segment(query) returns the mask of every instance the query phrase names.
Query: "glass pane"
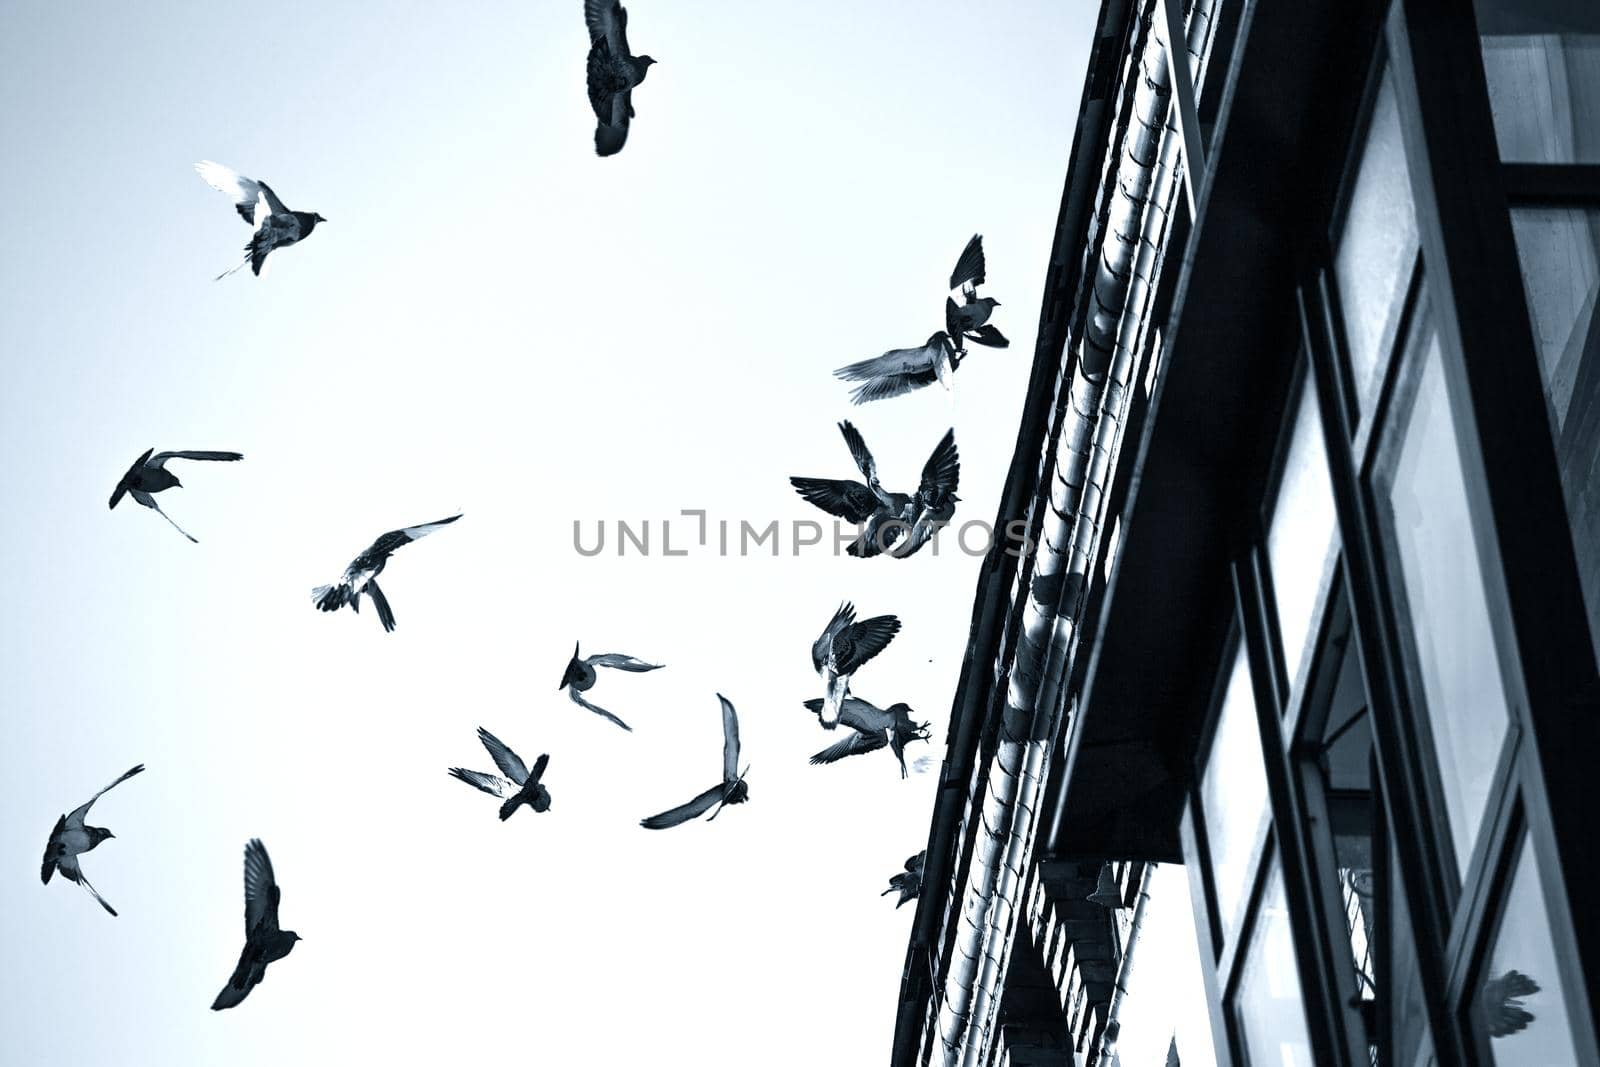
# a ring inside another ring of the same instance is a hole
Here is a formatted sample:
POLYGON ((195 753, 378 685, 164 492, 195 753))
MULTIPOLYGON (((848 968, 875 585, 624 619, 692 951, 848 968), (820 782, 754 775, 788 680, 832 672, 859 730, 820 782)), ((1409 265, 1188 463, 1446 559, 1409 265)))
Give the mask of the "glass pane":
POLYGON ((1391 77, 1385 69, 1350 192, 1347 211, 1338 240, 1334 267, 1355 385, 1363 413, 1369 406, 1370 390, 1394 340, 1411 271, 1420 243, 1401 134, 1399 114, 1391 77))
POLYGON ((1530 314, 1536 337, 1569 518, 1596 652, 1600 655, 1600 316, 1595 313, 1600 291, 1600 208, 1569 208, 1514 208, 1511 213, 1530 314))
POLYGON ((1268 818, 1268 794, 1263 752, 1246 655, 1241 641, 1233 661, 1216 730, 1206 762, 1202 785, 1202 801, 1214 885, 1225 941, 1232 941, 1249 884, 1252 858, 1268 818))
POLYGON ((1401 580, 1394 597, 1406 621, 1413 705, 1426 711, 1457 863, 1464 873, 1475 843, 1509 718, 1480 567, 1480 559, 1436 331, 1426 325, 1418 335, 1424 350, 1411 409, 1405 419, 1397 454, 1378 472, 1378 495, 1386 526, 1389 573, 1401 580))
POLYGON ((1487 1039, 1493 1062, 1508 1067, 1536 1064, 1547 1067, 1579 1064, 1564 1000, 1556 947, 1546 917, 1540 872, 1529 841, 1524 840, 1487 969, 1473 1004, 1474 1026, 1487 1039))
POLYGON ((1117 1061, 1124 1065, 1158 1067, 1166 1062, 1169 1051, 1175 1047, 1182 1067, 1215 1067, 1215 1049, 1188 871, 1179 864, 1153 864, 1146 883, 1143 926, 1125 973, 1134 975, 1118 1014, 1120 1025, 1116 1046, 1117 1061))
POLYGON ((1234 1006, 1240 1034, 1251 1067, 1312 1067, 1313 1061, 1281 872, 1275 858, 1270 867, 1259 911, 1251 935, 1234 1006))
POLYGON ((1413 940, 1408 905, 1398 870, 1399 855, 1391 843, 1385 875, 1385 899, 1392 913, 1384 937, 1388 965, 1383 974, 1389 986, 1390 1029, 1386 1039, 1390 1055, 1388 1061, 1399 1067, 1423 1067, 1434 1062, 1431 1037, 1413 940))
POLYGON ((1589 0, 1475 0, 1496 135, 1502 160, 1517 162, 1584 163, 1600 161, 1600 6, 1589 0))
POLYGON ((1336 522, 1330 477, 1315 393, 1308 376, 1302 384, 1291 438, 1267 537, 1267 547, 1273 591, 1288 678, 1293 684, 1303 659, 1336 522))

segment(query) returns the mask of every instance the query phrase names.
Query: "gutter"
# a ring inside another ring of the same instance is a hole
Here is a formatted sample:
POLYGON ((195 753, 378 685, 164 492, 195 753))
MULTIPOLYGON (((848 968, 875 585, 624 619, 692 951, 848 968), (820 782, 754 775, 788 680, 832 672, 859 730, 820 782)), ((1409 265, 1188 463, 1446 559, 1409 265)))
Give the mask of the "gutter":
POLYGON ((1141 874, 1139 893, 1123 951, 1123 962, 1107 1007, 1106 1020, 1094 1062, 1100 1066, 1115 1063, 1116 1043, 1120 1033, 1118 1014, 1131 982, 1142 937, 1149 896, 1149 882, 1152 868, 1147 864, 1141 874))

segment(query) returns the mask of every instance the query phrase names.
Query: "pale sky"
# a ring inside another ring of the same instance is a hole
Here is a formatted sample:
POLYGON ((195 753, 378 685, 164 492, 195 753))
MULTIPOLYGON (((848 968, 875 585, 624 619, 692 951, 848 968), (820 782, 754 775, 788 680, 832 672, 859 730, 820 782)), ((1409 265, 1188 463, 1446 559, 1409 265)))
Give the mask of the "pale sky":
POLYGON ((639 117, 620 157, 596 159, 583 77, 586 37, 579 2, 222 5, 8 0, 0 6, 1 438, 11 459, 0 616, 5 738, 0 764, 0 1028, 5 1062, 234 1065, 435 1060, 461 1054, 552 1063, 879 1063, 887 1056, 912 910, 878 894, 926 838, 937 774, 902 780, 886 751, 815 769, 805 760, 833 740, 800 705, 820 693, 808 647, 841 599, 905 620, 899 638, 856 678, 857 696, 910 703, 936 736, 907 755, 941 757, 979 562, 947 545, 905 561, 835 558, 822 547, 774 558, 624 558, 576 554, 572 522, 654 521, 697 507, 736 524, 824 518, 793 494, 787 476, 853 473, 836 421, 855 420, 891 489, 914 490, 923 460, 953 424, 963 464, 957 521, 992 520, 1013 449, 1096 5, 1089 3, 630 3, 631 43, 659 61, 633 100, 639 117), (940 325, 947 274, 971 233, 982 232, 1007 351, 975 350, 955 386, 853 409, 833 367, 922 341, 940 325), (283 887, 282 922, 306 938, 236 1010, 208 1011, 243 945, 241 848, 261 836, 283 887), (274 253, 270 276, 210 279, 237 260, 250 231, 190 167, 206 158, 267 181, 288 205, 329 219, 303 245, 274 253), (385 635, 372 611, 320 615, 308 597, 381 532, 460 511, 462 521, 396 554, 382 580, 399 628, 385 635), (548 751, 552 812, 497 821, 495 801, 447 777, 449 765, 492 769, 473 732, 481 723, 531 761, 548 751), (68 883, 38 884, 39 856, 56 817, 141 760, 150 769, 100 799, 89 820, 118 834, 82 860, 119 919, 68 883), (752 800, 716 819, 653 834, 636 823, 716 782, 722 757, 717 691, 739 708, 752 800), (148 448, 241 450, 240 464, 173 464, 184 485, 157 498, 198 546, 128 499, 110 513, 105 502, 129 462, 148 448), (555 690, 575 640, 669 665, 647 676, 606 672, 590 696, 634 725, 626 735, 555 690))

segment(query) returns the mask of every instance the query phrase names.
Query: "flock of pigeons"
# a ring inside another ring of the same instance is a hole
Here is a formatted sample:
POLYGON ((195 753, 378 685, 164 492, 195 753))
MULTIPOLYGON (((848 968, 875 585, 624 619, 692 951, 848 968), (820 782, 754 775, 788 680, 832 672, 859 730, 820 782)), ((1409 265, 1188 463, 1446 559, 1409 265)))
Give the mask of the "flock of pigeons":
MULTIPOLYGON (((875 461, 856 426, 845 420, 838 426, 864 481, 792 477, 793 488, 808 502, 861 528, 848 553, 861 559, 882 554, 902 558, 916 553, 954 516, 960 464, 952 429, 943 436, 926 462, 916 493, 889 492, 879 482, 875 461)), ((853 675, 888 646, 902 626, 893 614, 859 620, 848 601, 836 611, 812 646, 812 661, 825 695, 803 702, 825 730, 847 727, 845 736, 809 759, 816 766, 889 747, 907 778, 905 748, 910 742, 930 740, 929 724, 915 722, 908 704, 880 707, 850 694, 853 675)), ((898 396, 938 381, 946 386, 966 354, 966 341, 1003 349, 1009 342, 988 320, 999 301, 975 293, 986 278, 981 236, 973 236, 959 258, 945 303, 945 327, 920 348, 895 350, 834 372, 843 380, 860 383, 851 394, 855 404, 898 396)), ((627 14, 617 0, 584 0, 591 45, 587 65, 588 96, 597 118, 595 149, 603 157, 622 150, 634 112, 630 98, 655 60, 633 55, 626 38, 627 14)), ((245 944, 235 970, 212 1005, 213 1011, 234 1007, 263 979, 267 965, 288 955, 300 936, 279 926, 280 891, 267 850, 253 838, 244 856, 245 944)), ((252 230, 243 261, 217 277, 226 277, 248 264, 259 277, 271 252, 306 239, 324 219, 319 213, 290 210, 267 184, 206 160, 195 165, 202 180, 227 195, 252 230)), ((377 581, 395 550, 460 520, 458 515, 385 533, 352 560, 336 582, 314 588, 311 601, 324 613, 347 606, 358 613, 365 594, 387 633, 395 630, 395 614, 377 581)), ((477 735, 500 774, 451 767, 448 774, 500 800, 501 821, 525 806, 538 814, 551 810, 551 793, 543 781, 550 755, 541 753, 530 768, 507 744, 481 726, 477 735)), ((93 805, 107 791, 144 771, 142 763, 57 820, 46 846, 41 875, 47 885, 55 873, 85 889, 111 916, 118 914, 85 877, 79 859, 114 834, 85 822, 93 805)), ((724 741, 721 779, 688 801, 640 821, 648 829, 670 828, 749 800, 748 765, 741 770, 738 716, 733 703, 719 693, 724 741)), ((197 540, 163 512, 154 495, 183 483, 167 468, 171 460, 233 462, 244 458, 236 451, 146 450, 116 484, 108 506, 114 509, 125 495, 159 514, 192 543, 197 540)), ((641 674, 663 666, 618 653, 582 656, 577 646, 559 684, 574 703, 630 732, 626 721, 586 698, 604 668, 641 674)), ((919 853, 889 885, 902 904, 920 892, 922 857, 919 853)))

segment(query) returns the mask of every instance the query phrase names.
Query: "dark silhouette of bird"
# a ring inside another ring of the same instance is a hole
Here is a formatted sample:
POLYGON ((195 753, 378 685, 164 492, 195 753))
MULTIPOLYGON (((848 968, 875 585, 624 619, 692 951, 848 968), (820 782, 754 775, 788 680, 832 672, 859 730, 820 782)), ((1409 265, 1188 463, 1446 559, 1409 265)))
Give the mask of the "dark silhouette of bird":
MULTIPOLYGON (((887 746, 892 750, 900 765, 902 780, 910 776, 905 761, 905 746, 913 740, 930 741, 929 724, 911 720, 912 709, 906 703, 895 703, 886 710, 856 697, 847 697, 841 702, 839 722, 853 731, 849 736, 809 758, 811 765, 830 764, 850 756, 876 751, 887 746)), ((825 701, 821 697, 804 701, 806 708, 821 717, 825 701)))
POLYGON ((890 885, 880 896, 898 891, 899 895, 896 905, 896 910, 905 903, 920 896, 926 854, 925 850, 909 858, 904 865, 905 871, 894 875, 889 879, 890 885))
POLYGON ((884 649, 899 631, 901 623, 894 615, 879 616, 856 622, 854 605, 848 602, 841 605, 812 647, 812 663, 825 685, 825 698, 817 714, 825 729, 834 729, 840 720, 842 702, 849 694, 850 681, 854 672, 884 649))
POLYGON ((263 979, 268 965, 287 956, 301 938, 296 932, 279 929, 280 889, 276 882, 270 859, 260 839, 252 839, 245 848, 244 880, 246 943, 228 983, 219 993, 210 1008, 215 1011, 236 1007, 263 979))
POLYGON ((865 484, 857 481, 791 477, 791 483, 804 499, 829 513, 861 526, 863 531, 846 549, 848 555, 868 558, 890 550, 897 558, 914 554, 953 516, 959 477, 959 459, 952 430, 945 435, 924 465, 921 484, 916 495, 885 491, 879 479, 875 461, 859 432, 848 420, 838 425, 860 472, 868 479, 865 484))
POLYGON ((604 667, 635 673, 641 673, 659 669, 665 665, 649 663, 627 655, 607 653, 580 658, 579 646, 575 644, 574 653, 565 670, 558 689, 566 689, 573 702, 631 732, 631 727, 613 713, 586 700, 581 694, 593 687, 597 679, 596 667, 604 667))
POLYGON ((331 612, 347 604, 358 614, 360 594, 366 593, 370 596, 385 631, 392 632, 395 628, 395 618, 388 602, 375 579, 384 569, 391 554, 399 548, 458 520, 462 516, 458 514, 449 518, 385 533, 351 562, 337 583, 316 587, 310 595, 314 603, 323 612, 331 612))
POLYGON ((932 384, 937 381, 949 387, 950 375, 958 368, 962 355, 955 347, 948 333, 939 331, 932 334, 922 347, 890 350, 880 356, 850 364, 833 372, 840 380, 863 383, 852 390, 851 399, 857 405, 898 396, 932 384))
POLYGON ((450 775, 485 792, 505 800, 499 810, 499 818, 504 822, 521 806, 526 805, 536 812, 545 812, 551 808, 550 793, 541 780, 549 760, 548 754, 540 754, 531 772, 516 753, 487 730, 479 726, 478 736, 504 777, 456 767, 449 768, 450 775))
POLYGON ((1481 995, 1480 1004, 1485 1017, 1486 1029, 1491 1037, 1500 1038, 1522 1031, 1537 1017, 1526 1009, 1520 999, 1540 992, 1541 987, 1534 979, 1513 968, 1502 975, 1486 980, 1481 995))
POLYGON ((208 461, 236 461, 243 458, 241 453, 224 451, 170 451, 152 455, 154 449, 147 449, 130 467, 117 485, 107 507, 114 509, 125 494, 130 494, 140 504, 154 510, 191 542, 198 543, 196 539, 171 519, 159 506, 152 494, 174 487, 182 487, 180 480, 164 467, 172 459, 208 461))
POLYGON ((1006 348, 1010 342, 988 321, 994 308, 1000 306, 998 301, 989 297, 977 298, 976 287, 985 282, 985 262, 981 235, 975 234, 966 245, 950 278, 950 289, 962 296, 959 305, 953 297, 947 297, 945 310, 946 332, 961 352, 965 351, 964 341, 968 339, 989 347, 1006 348))
POLYGON ((736 710, 727 698, 718 693, 722 711, 724 738, 723 772, 722 781, 684 804, 641 820, 641 826, 650 829, 660 829, 674 827, 698 817, 716 807, 708 821, 714 821, 724 805, 742 804, 748 800, 749 792, 744 776, 749 770, 748 765, 742 773, 738 770, 740 752, 739 731, 736 710))
POLYGON ((319 213, 289 210, 266 183, 243 176, 225 166, 209 161, 195 163, 195 169, 208 185, 230 197, 241 217, 255 229, 244 249, 246 254, 241 263, 217 276, 218 281, 249 264, 254 274, 261 275, 268 253, 304 240, 324 218, 319 213))
POLYGON ((617 154, 625 144, 630 121, 635 115, 631 102, 631 93, 644 79, 650 66, 657 61, 647 55, 633 56, 627 40, 627 12, 617 0, 585 0, 584 12, 591 43, 587 59, 587 85, 589 100, 597 118, 595 141, 597 154, 603 157, 617 154))
POLYGON ((142 763, 127 771, 71 812, 61 815, 52 830, 44 853, 41 873, 42 883, 47 884, 58 869, 63 877, 87 890, 108 913, 115 917, 118 913, 97 891, 82 872, 78 857, 95 848, 103 841, 115 836, 109 829, 87 825, 84 820, 97 799, 112 788, 143 771, 146 767, 142 763))

